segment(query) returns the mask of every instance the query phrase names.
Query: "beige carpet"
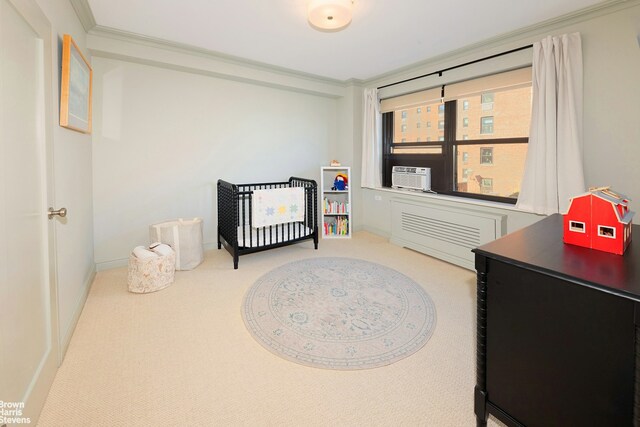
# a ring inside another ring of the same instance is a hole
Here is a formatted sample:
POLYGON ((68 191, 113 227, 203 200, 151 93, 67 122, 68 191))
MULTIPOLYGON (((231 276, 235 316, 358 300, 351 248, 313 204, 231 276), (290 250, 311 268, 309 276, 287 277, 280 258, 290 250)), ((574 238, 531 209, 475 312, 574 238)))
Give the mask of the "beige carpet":
POLYGON ((393 425, 474 426, 473 389, 475 381, 475 277, 472 272, 390 244, 386 240, 361 231, 349 240, 321 240, 318 252, 310 242, 241 257, 239 270, 234 270, 231 256, 224 250, 207 252, 205 263, 193 271, 176 273, 176 283, 154 294, 137 295, 127 292, 126 268, 99 272, 94 283, 63 363, 59 370, 39 422, 39 426, 206 426, 231 425, 314 426, 388 426, 393 425), (377 262, 402 272, 424 287, 435 303, 438 314, 437 328, 427 345, 414 354, 389 366, 361 371, 337 371, 312 368, 292 363, 274 355, 259 345, 246 330, 241 317, 241 304, 247 289, 263 274, 286 262, 317 256, 344 256, 377 262))

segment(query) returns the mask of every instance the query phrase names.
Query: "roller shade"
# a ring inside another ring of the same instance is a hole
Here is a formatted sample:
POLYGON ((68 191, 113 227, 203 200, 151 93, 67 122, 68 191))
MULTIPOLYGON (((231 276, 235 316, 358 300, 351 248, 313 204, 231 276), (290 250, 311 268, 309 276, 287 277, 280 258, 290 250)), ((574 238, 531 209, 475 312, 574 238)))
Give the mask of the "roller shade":
POLYGON ((531 85, 532 79, 532 67, 527 67, 519 69, 474 79, 451 84, 445 86, 445 101, 453 100, 480 94, 484 92, 492 92, 524 86, 531 85))
POLYGON ((389 112, 418 106, 440 101, 441 97, 441 88, 439 87, 411 93, 391 98, 385 99, 381 101, 381 113, 389 112))

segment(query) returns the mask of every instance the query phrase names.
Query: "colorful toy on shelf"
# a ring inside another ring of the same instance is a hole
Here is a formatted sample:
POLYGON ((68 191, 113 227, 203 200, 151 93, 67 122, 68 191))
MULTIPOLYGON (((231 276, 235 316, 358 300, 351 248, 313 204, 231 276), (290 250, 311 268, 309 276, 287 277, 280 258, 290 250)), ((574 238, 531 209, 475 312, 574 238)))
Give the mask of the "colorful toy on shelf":
POLYGON ((331 190, 345 191, 348 187, 348 179, 347 175, 343 174, 337 174, 337 175, 334 181, 334 185, 331 190))
POLYGON ((631 241, 632 223, 634 212, 629 210, 629 199, 625 196, 614 192, 608 187, 589 188, 587 193, 571 198, 567 212, 563 214, 564 218, 563 242, 622 255, 631 241))

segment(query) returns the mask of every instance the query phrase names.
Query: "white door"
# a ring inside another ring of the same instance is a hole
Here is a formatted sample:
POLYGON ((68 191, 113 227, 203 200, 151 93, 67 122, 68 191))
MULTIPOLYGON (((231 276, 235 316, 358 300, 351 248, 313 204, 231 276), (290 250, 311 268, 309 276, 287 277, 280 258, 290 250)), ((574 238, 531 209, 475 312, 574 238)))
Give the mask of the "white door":
POLYGON ((32 0, 0 0, 0 400, 5 409, 13 410, 9 415, 0 412, 0 425, 19 423, 5 418, 28 418, 35 424, 58 366, 58 348, 54 281, 53 228, 47 217, 47 194, 51 194, 51 172, 48 146, 51 142, 51 34, 48 22, 32 0))

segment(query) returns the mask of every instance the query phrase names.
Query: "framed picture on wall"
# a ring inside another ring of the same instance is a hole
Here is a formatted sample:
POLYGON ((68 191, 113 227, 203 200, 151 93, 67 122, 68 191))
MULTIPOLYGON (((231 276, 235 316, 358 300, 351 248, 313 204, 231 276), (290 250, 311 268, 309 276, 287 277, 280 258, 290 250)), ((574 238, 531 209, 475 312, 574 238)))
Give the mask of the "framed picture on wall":
POLYGON ((66 34, 63 37, 62 60, 60 104, 60 125, 64 127, 85 133, 91 133, 92 127, 92 69, 85 57, 82 54, 70 35, 66 34))

